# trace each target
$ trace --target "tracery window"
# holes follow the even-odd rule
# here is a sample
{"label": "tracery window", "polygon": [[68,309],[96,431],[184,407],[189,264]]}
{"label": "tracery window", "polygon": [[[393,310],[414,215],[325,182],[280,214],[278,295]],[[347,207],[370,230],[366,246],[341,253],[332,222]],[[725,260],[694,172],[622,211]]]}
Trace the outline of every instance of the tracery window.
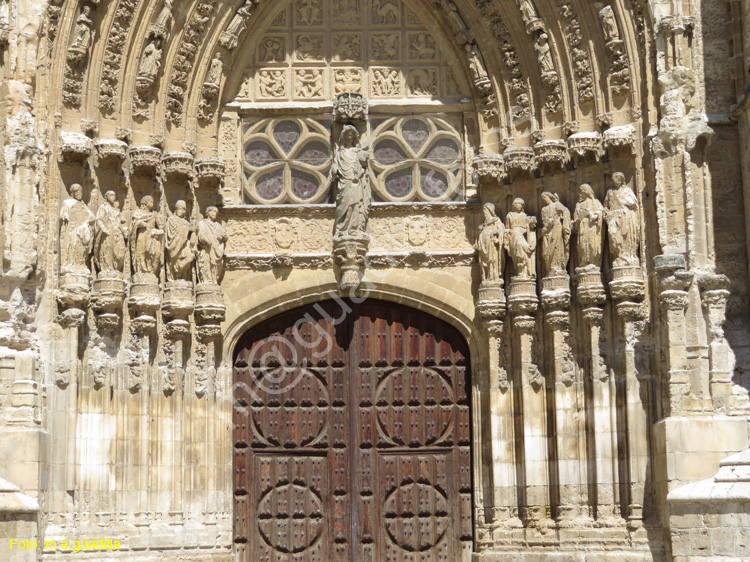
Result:
{"label": "tracery window", "polygon": [[243,164],[245,172],[245,198],[251,202],[258,204],[274,204],[285,203],[308,204],[326,202],[328,197],[327,174],[331,163],[330,126],[309,118],[282,118],[278,119],[265,119],[246,127],[244,138]]}
{"label": "tracery window", "polygon": [[373,132],[373,152],[370,162],[373,179],[373,188],[378,198],[385,201],[442,201],[455,199],[460,193],[460,187],[463,176],[463,163],[460,135],[445,119],[425,116],[411,116],[386,119],[377,124]]}

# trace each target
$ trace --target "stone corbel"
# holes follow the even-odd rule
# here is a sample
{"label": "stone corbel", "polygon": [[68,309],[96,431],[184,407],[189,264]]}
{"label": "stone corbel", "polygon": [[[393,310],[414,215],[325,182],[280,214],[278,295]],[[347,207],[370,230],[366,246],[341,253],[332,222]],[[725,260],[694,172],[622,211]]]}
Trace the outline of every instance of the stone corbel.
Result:
{"label": "stone corbel", "polygon": [[100,139],[95,142],[98,158],[100,164],[111,164],[116,167],[122,166],[127,158],[128,152],[128,143],[117,139]]}
{"label": "stone corbel", "polygon": [[506,171],[510,174],[518,174],[532,176],[536,167],[534,149],[530,147],[521,147],[512,145],[507,147],[503,154]]}
{"label": "stone corbel", "polygon": [[505,169],[505,163],[502,155],[490,153],[481,153],[474,156],[473,161],[473,168],[477,178],[477,185],[482,178],[490,178],[500,182],[504,181],[506,176]]}
{"label": "stone corbel", "polygon": [[93,153],[93,144],[90,138],[82,133],[64,131],[60,133],[60,161],[66,163],[84,164]]}
{"label": "stone corbel", "polygon": [[164,153],[161,159],[162,169],[164,174],[167,179],[179,182],[189,181],[195,176],[195,160],[193,155],[187,152],[175,151]]}
{"label": "stone corbel", "polygon": [[226,174],[226,164],[221,158],[215,157],[202,157],[195,160],[196,176],[198,180],[198,186],[207,190],[218,191],[221,187],[223,181]]}
{"label": "stone corbel", "polygon": [[568,153],[566,141],[562,140],[542,140],[533,146],[537,166],[544,172],[550,173],[563,170],[570,158]]}
{"label": "stone corbel", "polygon": [[629,155],[635,153],[636,132],[635,127],[631,124],[608,128],[604,133],[602,141],[604,149],[608,151],[611,158],[622,153]]}
{"label": "stone corbel", "polygon": [[569,136],[567,140],[568,151],[572,159],[575,159],[577,165],[583,162],[595,162],[600,158],[603,152],[602,147],[602,135],[598,132],[578,132]]}
{"label": "stone corbel", "polygon": [[162,156],[162,150],[153,146],[146,145],[131,147],[129,152],[131,168],[136,175],[156,177],[160,168]]}

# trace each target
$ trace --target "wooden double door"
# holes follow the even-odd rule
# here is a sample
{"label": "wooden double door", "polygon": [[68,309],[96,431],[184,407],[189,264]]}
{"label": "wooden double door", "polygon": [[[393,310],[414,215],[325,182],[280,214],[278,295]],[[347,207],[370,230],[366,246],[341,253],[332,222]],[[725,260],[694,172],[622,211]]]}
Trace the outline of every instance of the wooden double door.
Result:
{"label": "wooden double door", "polygon": [[235,398],[234,425],[235,546],[241,562],[430,562],[470,561],[472,546],[472,506],[468,351],[465,341],[453,327],[424,313],[389,303],[369,300],[362,304],[345,301],[328,301],[290,311],[252,328],[239,342],[234,356]]}

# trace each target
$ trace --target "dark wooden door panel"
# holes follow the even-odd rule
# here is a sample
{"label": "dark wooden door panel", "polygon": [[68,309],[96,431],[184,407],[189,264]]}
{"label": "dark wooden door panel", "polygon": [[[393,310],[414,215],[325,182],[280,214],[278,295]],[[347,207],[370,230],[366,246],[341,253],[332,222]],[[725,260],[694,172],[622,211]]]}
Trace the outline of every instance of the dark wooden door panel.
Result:
{"label": "dark wooden door panel", "polygon": [[454,328],[418,311],[372,300],[358,306],[348,302],[352,313],[343,315],[339,304],[328,302],[291,311],[253,328],[242,338],[235,356],[235,381],[241,385],[235,395],[242,396],[235,411],[235,539],[240,561],[299,562],[326,560],[369,562],[427,562],[468,560],[471,552],[472,528],[470,430],[468,390],[468,349]]}

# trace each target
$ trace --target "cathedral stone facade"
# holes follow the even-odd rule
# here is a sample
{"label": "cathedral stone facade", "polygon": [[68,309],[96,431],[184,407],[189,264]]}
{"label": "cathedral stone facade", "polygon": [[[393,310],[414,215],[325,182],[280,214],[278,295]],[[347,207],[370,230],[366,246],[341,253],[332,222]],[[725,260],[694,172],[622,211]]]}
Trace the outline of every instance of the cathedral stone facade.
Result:
{"label": "cathedral stone facade", "polygon": [[748,267],[750,195],[750,4],[733,0],[0,0],[0,140],[0,560],[26,561],[340,562],[690,562],[750,559],[750,278]]}

